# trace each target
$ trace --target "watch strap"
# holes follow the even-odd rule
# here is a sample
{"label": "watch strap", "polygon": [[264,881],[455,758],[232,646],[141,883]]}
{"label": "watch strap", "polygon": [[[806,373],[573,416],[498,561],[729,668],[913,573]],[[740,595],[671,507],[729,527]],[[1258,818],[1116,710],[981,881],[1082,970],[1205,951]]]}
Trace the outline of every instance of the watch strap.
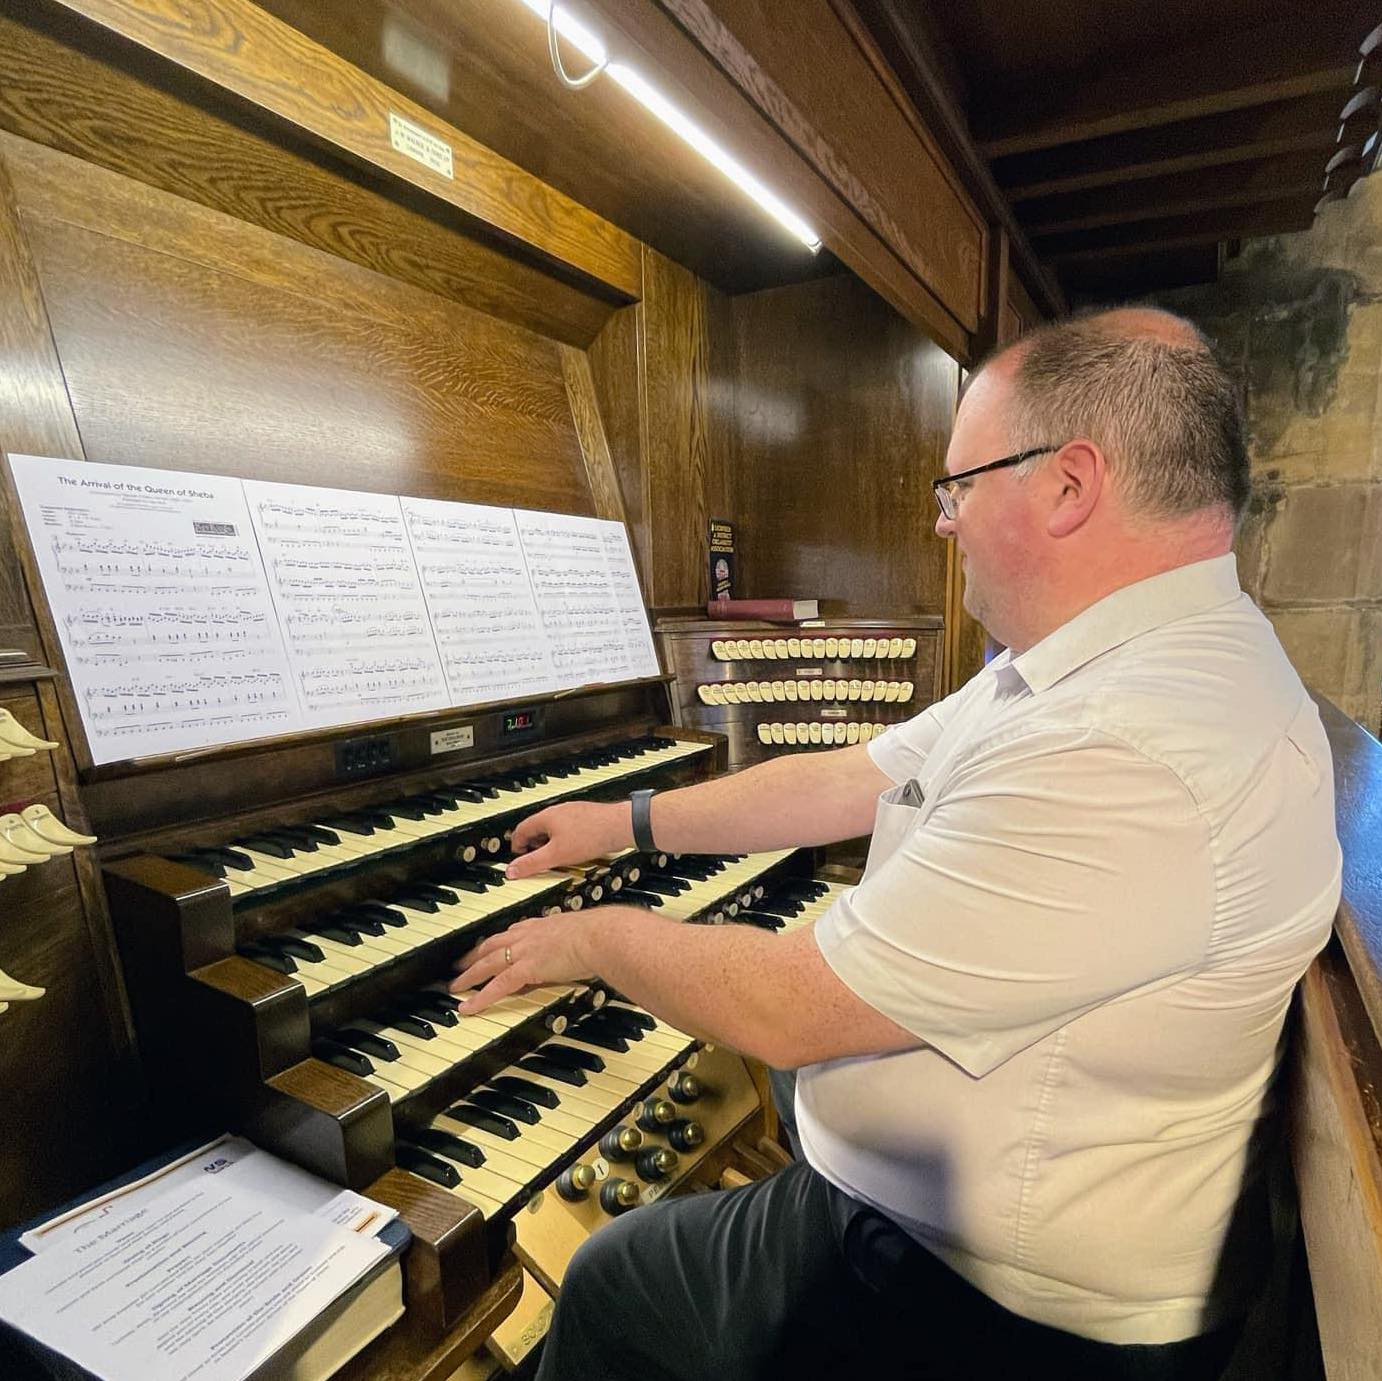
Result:
{"label": "watch strap", "polygon": [[647,852],[656,850],[651,824],[651,800],[655,793],[654,789],[646,788],[633,791],[630,799],[631,803],[632,830],[635,847],[641,851]]}

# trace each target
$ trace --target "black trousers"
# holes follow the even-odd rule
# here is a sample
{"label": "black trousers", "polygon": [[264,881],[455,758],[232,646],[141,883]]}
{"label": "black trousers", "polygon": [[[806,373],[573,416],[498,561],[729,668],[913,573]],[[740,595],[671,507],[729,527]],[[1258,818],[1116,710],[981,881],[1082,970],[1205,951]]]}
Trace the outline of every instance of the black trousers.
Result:
{"label": "black trousers", "polygon": [[1226,1364],[1236,1339],[1231,1331],[1162,1346],[1101,1344],[1019,1318],[966,1283],[886,1219],[842,1193],[802,1162],[740,1190],[674,1199],[638,1210],[606,1226],[577,1253],[564,1280],[537,1381],[837,1381],[843,1376],[931,1381],[1074,1381],[1078,1377],[1112,1381],[1212,1381]]}

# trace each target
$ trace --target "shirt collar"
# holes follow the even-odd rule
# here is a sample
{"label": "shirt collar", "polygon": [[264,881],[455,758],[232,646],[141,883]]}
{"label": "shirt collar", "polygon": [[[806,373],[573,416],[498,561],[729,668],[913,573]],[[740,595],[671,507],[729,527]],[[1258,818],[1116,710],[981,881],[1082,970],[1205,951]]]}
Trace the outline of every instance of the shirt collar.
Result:
{"label": "shirt collar", "polygon": [[1034,694],[1043,691],[1094,658],[1142,634],[1182,618],[1193,616],[1230,602],[1241,594],[1233,553],[1212,559],[1188,564],[1119,589],[1080,613],[1025,652],[995,665],[1017,674]]}

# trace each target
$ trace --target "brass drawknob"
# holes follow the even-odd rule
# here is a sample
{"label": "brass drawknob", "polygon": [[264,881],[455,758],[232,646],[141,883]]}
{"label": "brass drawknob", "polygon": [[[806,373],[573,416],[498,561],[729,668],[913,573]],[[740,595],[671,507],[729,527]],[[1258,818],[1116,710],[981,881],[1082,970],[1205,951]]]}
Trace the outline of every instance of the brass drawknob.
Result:
{"label": "brass drawknob", "polygon": [[672,1123],[678,1117],[675,1105],[664,1099],[650,1098],[643,1104],[637,1118],[637,1125],[645,1131],[656,1131]]}
{"label": "brass drawknob", "polygon": [[704,1143],[706,1134],[702,1124],[690,1119],[679,1119],[667,1129],[667,1137],[672,1146],[683,1152],[690,1151]]}
{"label": "brass drawknob", "polygon": [[650,1182],[655,1182],[665,1179],[677,1166],[678,1158],[675,1152],[664,1147],[649,1147],[639,1154],[636,1161],[636,1170],[641,1178]]}
{"label": "brass drawknob", "polygon": [[668,1093],[672,1100],[680,1104],[689,1104],[700,1098],[704,1090],[700,1080],[690,1073],[680,1073],[671,1080],[668,1086]]}
{"label": "brass drawknob", "polygon": [[640,1199],[640,1190],[636,1184],[627,1180],[611,1177],[602,1187],[599,1195],[601,1207],[612,1216],[616,1216],[637,1206]]}
{"label": "brass drawknob", "polygon": [[607,1159],[614,1161],[623,1161],[628,1159],[643,1146],[643,1135],[637,1128],[626,1124],[622,1124],[608,1131],[599,1143],[601,1152]]}
{"label": "brass drawknob", "polygon": [[572,1202],[584,1200],[596,1182],[597,1177],[594,1167],[586,1163],[576,1163],[561,1173],[556,1182],[557,1192],[562,1198]]}

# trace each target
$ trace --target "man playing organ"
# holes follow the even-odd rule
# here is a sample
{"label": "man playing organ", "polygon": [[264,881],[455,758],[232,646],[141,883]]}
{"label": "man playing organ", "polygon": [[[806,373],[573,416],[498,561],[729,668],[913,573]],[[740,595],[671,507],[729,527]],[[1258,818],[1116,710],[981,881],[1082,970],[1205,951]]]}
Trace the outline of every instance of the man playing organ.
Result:
{"label": "man playing organ", "polygon": [[462,1007],[471,1014],[530,984],[596,975],[675,1026],[797,1073],[795,1112],[803,1159],[772,1178],[732,1192],[668,1201],[614,1222],[582,1248],[565,1279],[540,1377],[737,1378],[835,1375],[1212,1378],[1223,1368],[1262,1262],[1262,1129],[1292,987],[1328,936],[1340,889],[1331,764],[1317,712],[1264,618],[1238,587],[1231,545],[1250,481],[1234,390],[1193,328],[1166,313],[1122,309],[1045,327],[994,358],[968,384],[937,490],[939,535],[955,538],[966,569],[966,606],[1006,649],[960,691],[868,744],[775,759],[738,775],[622,804],[562,804],[532,816],[516,831],[514,877],[641,843],[675,851],[760,850],[873,836],[865,877],[813,926],[778,936],[747,927],[684,927],[620,905],[523,923],[481,944],[463,962],[456,988],[484,987]]}

